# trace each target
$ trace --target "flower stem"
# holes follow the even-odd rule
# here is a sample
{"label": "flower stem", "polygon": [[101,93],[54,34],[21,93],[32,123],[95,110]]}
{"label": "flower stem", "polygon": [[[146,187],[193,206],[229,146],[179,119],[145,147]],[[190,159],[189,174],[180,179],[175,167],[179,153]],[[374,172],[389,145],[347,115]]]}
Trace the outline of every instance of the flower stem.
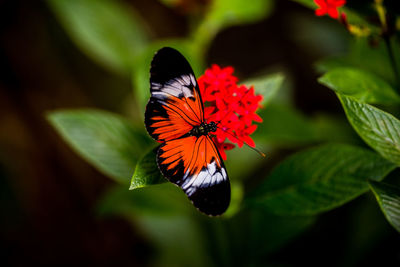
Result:
{"label": "flower stem", "polygon": [[383,5],[383,0],[375,0],[375,8],[378,14],[378,16],[380,20],[382,28],[382,38],[384,39],[388,52],[389,57],[395,77],[396,86],[398,91],[400,92],[400,78],[399,73],[395,59],[391,43],[389,29],[387,22],[386,15],[386,9]]}
{"label": "flower stem", "polygon": [[392,67],[395,77],[397,90],[400,92],[400,78],[399,73],[394,55],[392,46],[390,40],[389,36],[385,35],[383,38],[385,42],[388,52],[389,57]]}

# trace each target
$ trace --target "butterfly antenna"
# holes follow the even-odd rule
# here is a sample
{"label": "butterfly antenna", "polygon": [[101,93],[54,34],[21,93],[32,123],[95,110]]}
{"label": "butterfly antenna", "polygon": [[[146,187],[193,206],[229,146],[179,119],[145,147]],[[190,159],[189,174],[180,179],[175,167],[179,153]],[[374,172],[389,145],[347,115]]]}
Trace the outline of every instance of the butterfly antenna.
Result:
{"label": "butterfly antenna", "polygon": [[[217,128],[227,133],[235,138],[240,141],[251,149],[259,154],[263,157],[266,157],[266,154],[262,152],[256,148],[252,147],[242,140],[232,133],[231,133],[227,131],[222,128],[218,127],[219,123],[227,117],[232,111],[233,110],[231,110],[227,112],[223,118],[218,121],[215,122]],[[241,98],[239,101],[240,102],[250,91],[249,89]]]}
{"label": "butterfly antenna", "polygon": [[235,138],[240,141],[248,147],[259,154],[260,155],[265,158],[266,156],[266,154],[254,147],[252,147],[242,140],[236,136],[236,134],[231,133],[226,130],[224,130],[224,129],[217,126],[217,128],[225,132],[226,133],[227,133]]}

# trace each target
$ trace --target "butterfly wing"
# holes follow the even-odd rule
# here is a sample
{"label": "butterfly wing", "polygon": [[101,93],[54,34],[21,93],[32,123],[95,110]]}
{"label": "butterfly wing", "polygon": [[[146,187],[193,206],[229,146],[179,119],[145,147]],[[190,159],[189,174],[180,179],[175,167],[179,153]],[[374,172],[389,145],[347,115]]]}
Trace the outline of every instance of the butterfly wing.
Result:
{"label": "butterfly wing", "polygon": [[189,132],[195,126],[197,126],[204,122],[203,105],[197,83],[192,69],[187,61],[179,52],[172,48],[164,47],[157,52],[153,59],[151,66],[150,88],[151,96],[146,108],[145,117],[145,122],[146,128],[149,133],[155,140],[160,141],[172,140],[181,137]]}
{"label": "butterfly wing", "polygon": [[228,177],[223,162],[215,145],[208,135],[197,137],[188,134],[193,128],[204,122],[204,107],[196,80],[190,65],[179,52],[171,48],[162,48],[155,55],[152,62],[150,84],[151,97],[146,107],[145,118],[146,129],[155,140],[163,143],[158,150],[157,161],[162,174],[170,181],[181,187],[199,210],[209,215],[221,215],[227,208],[230,201],[230,187]]}
{"label": "butterfly wing", "polygon": [[182,188],[194,205],[203,213],[214,216],[222,214],[228,208],[230,201],[230,186],[228,176],[224,164],[214,143],[208,135],[198,137],[190,136],[179,139],[167,141],[159,147],[157,158],[158,166],[165,177],[169,180]]}

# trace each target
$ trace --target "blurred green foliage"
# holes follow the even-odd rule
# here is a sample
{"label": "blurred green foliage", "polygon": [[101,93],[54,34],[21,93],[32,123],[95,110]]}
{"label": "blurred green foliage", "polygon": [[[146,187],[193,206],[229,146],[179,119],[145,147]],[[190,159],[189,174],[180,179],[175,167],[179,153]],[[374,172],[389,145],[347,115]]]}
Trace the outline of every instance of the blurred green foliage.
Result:
{"label": "blurred green foliage", "polygon": [[[371,47],[367,39],[363,38],[358,38],[350,40],[349,51],[347,54],[338,56],[330,57],[319,60],[316,64],[318,71],[325,72],[332,69],[340,67],[354,67],[361,71],[367,71],[381,78],[393,86],[397,85],[396,79],[392,64],[390,62],[387,47],[382,41]],[[389,40],[392,44],[395,62],[400,62],[400,47],[395,40]]]}
{"label": "blurred green foliage", "polygon": [[[263,107],[260,114],[264,121],[253,135],[257,145],[269,156],[264,160],[251,150],[228,152],[227,168],[232,182],[232,204],[227,213],[218,218],[207,218],[193,208],[182,191],[168,182],[160,175],[155,160],[155,144],[147,135],[142,121],[129,121],[117,115],[97,110],[61,110],[48,113],[49,121],[71,147],[86,160],[119,183],[106,195],[99,205],[99,214],[124,216],[136,228],[140,228],[158,255],[150,260],[153,266],[202,266],[263,265],[265,259],[311,227],[319,214],[340,207],[368,191],[368,182],[388,221],[399,231],[399,189],[379,182],[400,164],[400,121],[388,111],[399,107],[399,77],[394,62],[400,62],[399,40],[394,36],[384,36],[381,25],[367,21],[362,12],[347,6],[344,9],[352,26],[368,30],[371,35],[350,39],[348,54],[320,59],[316,64],[317,70],[323,74],[317,81],[335,91],[348,119],[324,113],[311,115],[300,112],[292,103],[291,85],[287,81],[287,73],[281,72],[255,77],[245,81],[245,85],[254,85],[256,92],[264,96]],[[143,111],[149,97],[149,66],[155,51],[164,46],[176,47],[189,61],[198,77],[204,71],[207,52],[213,40],[222,29],[247,23],[255,23],[273,13],[274,0],[239,1],[215,0],[207,3],[202,14],[190,18],[190,30],[186,37],[170,39],[155,39],[136,11],[121,1],[61,0],[48,0],[49,5],[65,30],[80,49],[92,59],[110,70],[131,78],[137,108]],[[291,152],[314,145],[291,156],[273,166],[265,167],[277,151],[285,149]],[[313,10],[316,6],[312,0],[296,0]],[[176,1],[160,1],[172,8],[176,5]],[[370,40],[382,40],[372,47]],[[253,190],[247,183],[257,184]],[[349,27],[348,35],[356,33]],[[370,104],[382,104],[379,108]]]}
{"label": "blurred green foliage", "polygon": [[103,1],[89,0],[82,1],[78,0],[49,0],[48,2],[68,33],[76,44],[88,55],[96,61],[111,69],[123,74],[129,74],[131,70],[136,64],[135,57],[139,55],[145,48],[148,42],[148,38],[145,29],[141,28],[143,24],[133,10],[119,1],[101,0]]}

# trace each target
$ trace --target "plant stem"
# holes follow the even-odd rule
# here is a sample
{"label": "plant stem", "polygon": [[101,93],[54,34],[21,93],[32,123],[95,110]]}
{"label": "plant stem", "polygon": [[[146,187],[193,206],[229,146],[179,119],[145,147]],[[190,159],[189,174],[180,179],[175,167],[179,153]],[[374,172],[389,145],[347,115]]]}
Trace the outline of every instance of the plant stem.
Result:
{"label": "plant stem", "polygon": [[399,73],[394,55],[392,47],[389,36],[385,35],[383,38],[385,42],[388,52],[390,61],[392,66],[395,77],[397,90],[400,92],[400,78]]}

